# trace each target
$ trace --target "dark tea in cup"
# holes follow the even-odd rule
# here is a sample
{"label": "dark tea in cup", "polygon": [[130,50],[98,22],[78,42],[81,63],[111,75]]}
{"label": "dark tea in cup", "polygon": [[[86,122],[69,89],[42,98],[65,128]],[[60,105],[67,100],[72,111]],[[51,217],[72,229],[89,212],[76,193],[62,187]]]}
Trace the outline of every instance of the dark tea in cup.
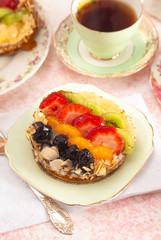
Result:
{"label": "dark tea in cup", "polygon": [[116,0],[99,0],[93,1],[91,0],[91,2],[88,2],[81,6],[78,11],[76,15],[76,17],[80,24],[92,30],[103,32],[113,32],[122,30],[127,28],[134,24],[137,20],[138,19],[135,10],[129,5],[124,2],[123,2]]}
{"label": "dark tea in cup", "polygon": [[134,35],[139,30],[139,26],[142,18],[143,8],[140,0],[72,0],[71,11],[71,15],[74,25],[75,29],[78,33],[83,41],[84,45],[91,54],[93,56],[98,59],[112,59],[119,55],[123,50]]}

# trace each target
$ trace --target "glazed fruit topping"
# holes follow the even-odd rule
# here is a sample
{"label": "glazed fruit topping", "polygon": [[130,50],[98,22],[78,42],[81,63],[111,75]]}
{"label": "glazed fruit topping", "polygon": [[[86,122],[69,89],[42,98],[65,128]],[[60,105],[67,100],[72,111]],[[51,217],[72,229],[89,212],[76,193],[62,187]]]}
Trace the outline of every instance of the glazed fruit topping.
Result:
{"label": "glazed fruit topping", "polygon": [[67,149],[68,141],[68,137],[66,135],[62,134],[55,136],[55,138],[53,140],[53,145],[58,147],[58,150],[61,151],[64,149],[66,150]]}
{"label": "glazed fruit topping", "polygon": [[112,126],[116,127],[115,128],[117,127],[122,129],[126,128],[126,122],[121,113],[111,112],[107,112],[109,113],[104,114],[104,119],[106,120],[106,124]]}
{"label": "glazed fruit topping", "polygon": [[61,108],[57,114],[57,117],[59,121],[69,124],[71,124],[74,119],[79,116],[86,113],[91,113],[91,110],[88,108],[82,105],[73,103],[71,103]]}
{"label": "glazed fruit topping", "polygon": [[93,155],[96,160],[103,161],[105,162],[106,160],[111,161],[113,157],[113,151],[110,149],[104,146],[100,145],[99,146],[95,146],[91,148],[90,149],[91,154]]}
{"label": "glazed fruit topping", "polygon": [[10,24],[11,26],[14,22],[18,22],[22,20],[24,15],[29,13],[27,9],[22,9],[24,10],[18,10],[20,11],[13,12],[4,16],[2,20],[3,23],[9,26]]}
{"label": "glazed fruit topping", "polygon": [[134,148],[134,141],[129,133],[126,129],[122,129],[118,128],[116,129],[119,135],[123,138],[124,142],[124,148],[123,152],[127,154],[131,154]]}
{"label": "glazed fruit topping", "polygon": [[70,137],[77,136],[81,136],[81,134],[80,130],[68,124],[62,123],[59,124],[54,127],[54,131],[58,134],[62,134],[63,133],[68,136]]}
{"label": "glazed fruit topping", "polygon": [[68,148],[68,137],[66,135],[62,134],[55,136],[55,138],[53,140],[53,146],[56,146],[58,149],[59,153],[59,157],[64,160],[66,160],[66,152]]}
{"label": "glazed fruit topping", "polygon": [[[88,172],[95,171],[94,169],[96,165],[105,167],[105,170],[114,166],[116,161],[113,154],[118,155],[123,151],[128,154],[133,150],[133,142],[128,135],[128,131],[126,131],[126,121],[120,112],[105,112],[100,106],[82,99],[78,96],[69,94],[67,97],[63,92],[54,92],[44,98],[39,107],[46,116],[47,122],[47,126],[40,122],[35,123],[36,132],[33,135],[33,139],[39,143],[41,143],[41,151],[46,145],[50,148],[55,146],[59,154],[58,158],[65,161],[70,160],[76,170],[81,169],[83,173]],[[72,102],[74,98],[75,103]]]}
{"label": "glazed fruit topping", "polygon": [[86,137],[91,130],[96,127],[105,126],[105,122],[104,118],[96,115],[92,113],[86,113],[84,114],[79,116],[72,121],[72,125],[77,128],[82,132],[83,137]]}
{"label": "glazed fruit topping", "polygon": [[19,2],[18,0],[0,0],[0,8],[3,7],[9,8],[13,10],[15,10],[16,9]]}
{"label": "glazed fruit topping", "polygon": [[76,166],[78,162],[78,158],[79,150],[77,146],[78,145],[71,145],[68,149],[66,153],[66,159],[70,159],[72,161],[74,168]]}
{"label": "glazed fruit topping", "polygon": [[111,149],[112,151],[118,155],[121,153],[124,147],[124,141],[117,132],[117,131],[114,127],[110,126],[105,126],[101,127],[98,127],[90,131],[87,137],[87,139],[91,141],[93,144],[98,145],[102,145],[106,147]]}
{"label": "glazed fruit topping", "polygon": [[5,16],[8,14],[12,13],[13,11],[11,9],[7,8],[0,8],[0,20]]}
{"label": "glazed fruit topping", "polygon": [[80,150],[78,157],[78,167],[82,168],[84,166],[88,167],[89,168],[90,168],[90,164],[94,162],[93,156],[92,155],[89,150],[85,148],[85,149]]}
{"label": "glazed fruit topping", "polygon": [[45,125],[41,122],[38,122],[34,123],[35,128],[36,126],[36,131],[32,136],[34,140],[38,143],[50,142],[51,141],[53,137],[53,133],[52,128],[46,125]]}
{"label": "glazed fruit topping", "polygon": [[65,98],[62,94],[53,92],[54,93],[52,93],[45,98],[43,100],[40,104],[39,108],[42,109],[47,108],[47,115],[51,115],[55,116],[60,109],[64,106],[69,103],[69,99],[68,101],[67,98]]}
{"label": "glazed fruit topping", "polygon": [[60,124],[59,123],[59,122],[56,117],[52,116],[48,116],[46,117],[48,122],[47,122],[49,126],[54,127]]}
{"label": "glazed fruit topping", "polygon": [[71,137],[69,140],[69,145],[77,144],[76,145],[78,146],[79,150],[86,148],[87,148],[89,151],[92,146],[93,148],[93,144],[91,142],[84,138],[83,137],[75,136],[76,137]]}

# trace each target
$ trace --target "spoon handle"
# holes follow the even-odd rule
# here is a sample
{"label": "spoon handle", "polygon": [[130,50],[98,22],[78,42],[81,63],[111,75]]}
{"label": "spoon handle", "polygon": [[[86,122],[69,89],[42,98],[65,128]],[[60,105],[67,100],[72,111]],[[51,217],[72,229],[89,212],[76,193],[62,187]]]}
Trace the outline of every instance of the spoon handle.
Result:
{"label": "spoon handle", "polygon": [[47,197],[46,196],[42,194],[34,188],[33,187],[29,185],[32,190],[44,206],[46,209],[49,215],[51,221],[56,228],[61,232],[65,234],[72,234],[73,232],[73,223],[69,215],[66,210],[63,209],[56,204],[51,198]]}

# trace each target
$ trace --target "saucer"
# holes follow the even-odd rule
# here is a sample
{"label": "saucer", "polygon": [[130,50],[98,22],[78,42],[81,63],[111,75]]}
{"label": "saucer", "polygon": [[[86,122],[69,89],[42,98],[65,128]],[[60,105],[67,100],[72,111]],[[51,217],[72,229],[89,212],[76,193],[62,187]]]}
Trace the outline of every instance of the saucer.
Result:
{"label": "saucer", "polygon": [[139,29],[133,37],[127,44],[125,48],[119,55],[117,58],[110,60],[98,60],[91,56],[84,44],[80,36],[75,29],[72,20],[71,16],[68,16],[59,26],[55,34],[54,39],[54,45],[58,56],[62,62],[70,68],[82,74],[89,76],[103,78],[110,78],[127,76],[132,74],[144,68],[154,56],[158,48],[159,43],[159,39],[157,31],[150,19],[144,15],[143,15],[141,23]]}
{"label": "saucer", "polygon": [[150,85],[159,103],[161,104],[161,55],[159,55],[155,60],[152,65],[151,70],[150,81]]}

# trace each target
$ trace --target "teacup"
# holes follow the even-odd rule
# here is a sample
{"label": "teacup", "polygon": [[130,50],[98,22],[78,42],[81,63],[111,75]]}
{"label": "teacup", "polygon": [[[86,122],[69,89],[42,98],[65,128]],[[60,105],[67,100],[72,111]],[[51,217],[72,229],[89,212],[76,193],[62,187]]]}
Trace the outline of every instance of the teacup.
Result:
{"label": "teacup", "polygon": [[[115,31],[110,32],[110,31],[107,32],[90,29],[90,28],[85,26],[78,21],[77,16],[78,13],[84,4],[88,4],[94,1],[92,0],[73,0],[71,8],[71,13],[75,28],[80,35],[84,43],[91,55],[99,59],[108,59],[115,58],[126,46],[128,42],[136,32],[139,26],[141,20],[143,8],[140,0],[117,0],[117,2],[120,2],[127,5],[131,7],[131,9],[135,12],[136,16],[136,21],[131,25],[121,30]],[[101,1],[99,0],[94,0],[96,2],[97,1]],[[103,1],[107,1],[109,0],[105,0]]]}

